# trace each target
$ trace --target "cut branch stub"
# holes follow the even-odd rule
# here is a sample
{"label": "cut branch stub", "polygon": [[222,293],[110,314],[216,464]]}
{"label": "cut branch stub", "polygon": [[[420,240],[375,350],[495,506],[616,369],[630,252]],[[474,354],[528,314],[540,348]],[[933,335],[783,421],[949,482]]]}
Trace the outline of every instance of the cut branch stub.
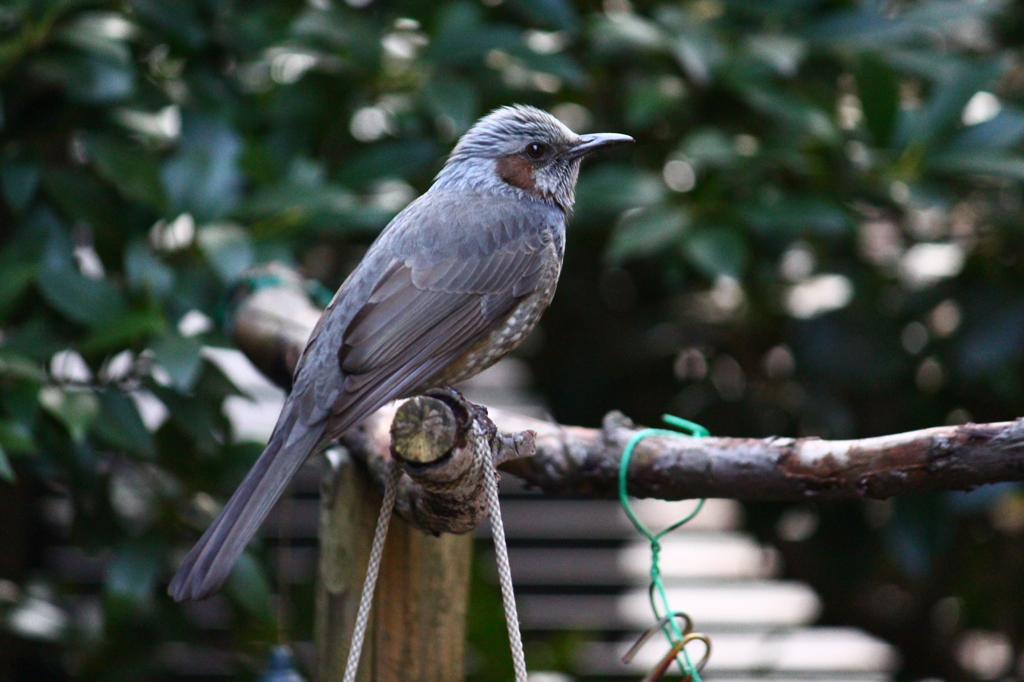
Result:
{"label": "cut branch stub", "polygon": [[432,533],[465,533],[476,527],[487,515],[485,482],[488,468],[511,459],[531,456],[535,449],[533,432],[501,433],[490,419],[486,408],[469,402],[452,388],[438,388],[399,404],[395,411],[383,410],[367,419],[360,430],[350,432],[341,438],[354,456],[365,461],[378,486],[382,486],[389,465],[386,453],[403,464],[406,475],[401,479],[395,510],[405,520],[420,530]]}
{"label": "cut branch stub", "polygon": [[279,263],[274,262],[249,269],[229,297],[235,308],[229,327],[236,346],[243,351],[253,364],[277,385],[289,391],[295,366],[322,311],[309,298],[301,279],[295,271]]}
{"label": "cut branch stub", "polygon": [[428,396],[420,396],[407,401],[400,406],[391,425],[391,448],[394,455],[403,461],[418,464],[433,463],[446,455],[455,444],[458,426],[452,409],[440,399]]}

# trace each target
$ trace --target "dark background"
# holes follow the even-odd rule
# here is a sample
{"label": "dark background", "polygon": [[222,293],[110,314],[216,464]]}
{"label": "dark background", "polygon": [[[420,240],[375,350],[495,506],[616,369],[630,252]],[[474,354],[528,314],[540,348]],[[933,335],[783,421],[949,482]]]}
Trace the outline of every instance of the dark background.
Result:
{"label": "dark background", "polygon": [[[848,2],[801,0],[573,3],[565,0],[375,2],[180,0],[116,2],[17,0],[0,5],[0,421],[0,579],[0,674],[16,679],[159,679],[158,645],[199,636],[163,592],[167,573],[208,520],[209,495],[223,500],[258,452],[258,444],[230,445],[220,403],[236,389],[198,353],[202,345],[225,345],[226,292],[243,267],[280,258],[334,289],[393,214],[427,186],[457,136],[493,107],[520,101],[549,109],[577,130],[628,132],[638,144],[589,161],[581,176],[562,283],[541,328],[521,351],[535,372],[536,387],[560,422],[594,426],[610,408],[652,425],[664,410],[699,421],[717,435],[860,437],[949,423],[1009,420],[1023,413],[1024,292],[1022,288],[1024,92],[1021,5],[1013,2]],[[825,599],[824,622],[858,624],[898,645],[905,656],[902,680],[1020,677],[1018,658],[1024,650],[1024,495],[1015,485],[862,504],[748,506],[750,527],[783,550],[787,575],[810,581]],[[48,515],[70,520],[69,539],[103,560],[100,609],[88,617],[60,618],[83,595],[42,570]],[[254,671],[275,637],[263,564],[250,556],[227,588],[240,625],[230,635]],[[144,427],[130,394],[141,390],[161,401],[169,416],[153,434]],[[983,671],[968,656],[971,643],[987,642],[1003,664]],[[38,503],[56,496],[67,502],[56,512]]]}

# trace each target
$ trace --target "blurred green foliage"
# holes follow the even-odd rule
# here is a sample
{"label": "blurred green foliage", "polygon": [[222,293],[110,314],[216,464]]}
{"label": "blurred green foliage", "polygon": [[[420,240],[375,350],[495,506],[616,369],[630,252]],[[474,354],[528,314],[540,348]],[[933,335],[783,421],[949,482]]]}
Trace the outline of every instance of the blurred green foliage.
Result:
{"label": "blurred green foliage", "polygon": [[[162,591],[169,569],[210,517],[212,499],[227,495],[260,448],[232,441],[221,403],[237,391],[200,349],[228,343],[220,330],[228,287],[245,266],[273,258],[299,263],[308,274],[335,288],[375,233],[431,180],[449,146],[478,116],[503,103],[528,102],[551,110],[577,130],[631,133],[639,144],[588,164],[580,180],[562,286],[540,332],[524,349],[552,411],[563,422],[591,424],[612,407],[652,424],[665,408],[729,435],[863,436],[959,421],[1011,419],[1024,412],[1024,296],[1021,248],[1024,112],[1021,7],[1007,2],[793,0],[575,3],[563,0],[291,2],[11,0],[0,6],[0,463],[6,523],[0,572],[9,655],[0,664],[24,678],[152,679],[163,675],[161,646],[204,637]],[[827,598],[826,619],[861,624],[903,645],[909,676],[969,677],[954,661],[955,639],[964,627],[1004,632],[1019,655],[1024,647],[1020,561],[1024,501],[1014,486],[979,497],[933,496],[877,507],[751,508],[754,528],[783,547],[791,574],[811,579]],[[104,560],[99,612],[68,619],[86,595],[40,570],[46,535],[33,502],[43,493],[69,500],[70,540]],[[228,588],[235,614],[229,640],[241,655],[262,655],[274,634],[261,562],[249,556]],[[801,513],[821,527],[810,539],[783,532]]]}

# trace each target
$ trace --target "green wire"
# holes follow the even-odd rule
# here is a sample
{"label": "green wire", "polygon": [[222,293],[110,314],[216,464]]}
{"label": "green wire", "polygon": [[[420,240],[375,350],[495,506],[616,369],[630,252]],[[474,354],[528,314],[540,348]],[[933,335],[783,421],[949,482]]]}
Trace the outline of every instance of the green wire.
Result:
{"label": "green wire", "polygon": [[[661,577],[659,562],[661,548],[660,539],[694,518],[704,505],[705,500],[701,499],[691,513],[656,534],[649,530],[637,516],[631,507],[627,491],[628,470],[633,452],[639,442],[648,436],[680,436],[678,432],[665,429],[648,428],[640,431],[631,438],[624,449],[620,465],[618,480],[618,488],[621,505],[636,529],[650,541],[652,553],[650,596],[651,606],[657,619],[668,617],[667,624],[663,629],[671,646],[683,638],[683,634],[673,615]],[[667,414],[662,416],[663,421],[698,438],[710,436],[710,432],[703,426],[682,418]],[[693,682],[701,682],[701,677],[684,648],[681,652],[682,660],[676,659],[681,672],[684,676],[689,672]],[[660,600],[663,614],[659,614],[659,610],[656,597]]]}

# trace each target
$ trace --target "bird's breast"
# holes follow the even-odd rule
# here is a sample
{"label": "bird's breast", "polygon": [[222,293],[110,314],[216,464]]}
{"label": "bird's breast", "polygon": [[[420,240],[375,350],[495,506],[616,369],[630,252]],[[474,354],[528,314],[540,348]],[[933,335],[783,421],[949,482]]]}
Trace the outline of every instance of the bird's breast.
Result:
{"label": "bird's breast", "polygon": [[533,291],[522,298],[502,323],[488,335],[468,348],[466,352],[447,367],[445,371],[423,388],[455,384],[470,378],[492,365],[520,345],[533,330],[553,298],[561,268],[561,250],[552,245],[548,249],[548,265]]}

